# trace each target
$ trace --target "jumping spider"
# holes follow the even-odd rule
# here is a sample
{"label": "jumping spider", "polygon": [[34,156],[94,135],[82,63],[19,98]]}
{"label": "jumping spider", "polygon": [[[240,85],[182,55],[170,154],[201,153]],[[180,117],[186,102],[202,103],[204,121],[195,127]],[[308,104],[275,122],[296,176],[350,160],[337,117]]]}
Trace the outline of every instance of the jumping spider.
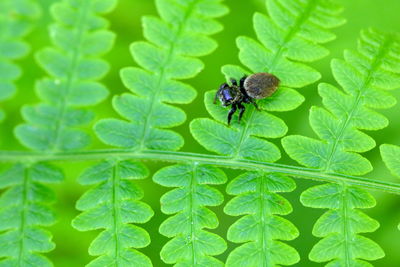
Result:
{"label": "jumping spider", "polygon": [[277,77],[272,74],[268,73],[256,73],[249,76],[245,76],[240,79],[239,85],[235,79],[231,79],[232,86],[228,85],[227,83],[223,83],[218,90],[215,95],[214,100],[214,105],[218,97],[223,107],[232,106],[228,114],[227,122],[229,126],[233,115],[239,107],[240,112],[239,115],[239,124],[245,110],[243,103],[249,103],[254,105],[257,110],[259,109],[254,99],[262,99],[271,96],[277,89],[279,85],[280,81]]}

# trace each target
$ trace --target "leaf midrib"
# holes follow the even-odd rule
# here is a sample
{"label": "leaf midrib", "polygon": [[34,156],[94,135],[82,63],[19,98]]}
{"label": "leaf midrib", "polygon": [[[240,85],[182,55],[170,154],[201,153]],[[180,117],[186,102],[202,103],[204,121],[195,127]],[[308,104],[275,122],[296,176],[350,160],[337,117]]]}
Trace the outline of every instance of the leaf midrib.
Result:
{"label": "leaf midrib", "polygon": [[[269,72],[273,73],[274,68],[276,65],[276,61],[281,57],[283,52],[286,45],[295,35],[300,29],[301,25],[303,25],[303,24],[310,15],[313,10],[316,6],[316,0],[310,0],[304,10],[304,11],[296,20],[293,27],[290,27],[290,30],[286,35],[283,41],[280,45],[277,51],[273,52],[275,53],[274,57],[270,66]],[[280,5],[280,2],[276,4]]]}
{"label": "leaf midrib", "polygon": [[[280,45],[278,49],[275,53],[274,57],[269,67],[268,72],[273,73],[274,68],[276,65],[277,60],[281,57],[284,50],[283,49],[286,45],[295,35],[306,20],[310,15],[312,11],[316,6],[316,0],[310,0],[304,10],[299,17],[297,17],[293,27],[291,27],[290,31],[286,34],[283,41]],[[232,155],[232,159],[240,159],[240,154],[241,148],[247,136],[251,136],[247,132],[250,125],[253,119],[255,109],[253,109],[245,126],[244,129],[242,127],[239,144],[234,155]],[[258,112],[263,112],[262,110]]]}
{"label": "leaf midrib", "polygon": [[[79,58],[82,41],[82,37],[85,30],[83,30],[87,16],[90,0],[85,0],[87,1],[83,1],[83,5],[80,10],[78,19],[75,26],[78,30],[76,41],[77,45],[72,48],[72,60],[67,77],[67,81],[65,86],[62,100],[61,105],[61,109],[59,113],[59,118],[56,122],[56,126],[54,130],[55,132],[54,137],[54,141],[51,148],[49,150],[53,151],[53,152],[57,150],[60,142],[60,134],[63,129],[63,125],[65,117],[65,114],[67,110],[68,100],[72,85],[78,65],[78,58]],[[59,77],[53,77],[55,80],[59,79]]]}
{"label": "leaf midrib", "polygon": [[349,231],[350,227],[348,217],[348,208],[349,202],[347,196],[348,192],[347,185],[343,182],[342,187],[341,210],[344,223],[343,222],[342,228],[344,239],[343,253],[345,256],[345,262],[346,266],[351,266],[351,261],[350,248],[350,243],[351,237]]}
{"label": "leaf midrib", "polygon": [[30,184],[30,176],[28,168],[25,167],[24,172],[23,184],[22,197],[22,209],[20,221],[20,226],[19,237],[20,235],[19,243],[18,262],[18,266],[23,266],[23,256],[25,252],[25,235],[26,221],[26,217],[28,198],[28,191]]}
{"label": "leaf midrib", "polygon": [[116,266],[117,267],[121,265],[119,265],[120,253],[120,243],[119,239],[120,229],[119,229],[121,222],[121,218],[119,206],[118,206],[120,198],[119,195],[119,179],[117,170],[118,166],[114,165],[112,171],[112,185],[111,183],[112,189],[112,202],[113,212],[112,210],[113,217],[113,221],[115,241],[115,245],[114,258]]}
{"label": "leaf midrib", "polygon": [[193,162],[192,165],[192,173],[191,180],[189,184],[189,191],[190,189],[189,195],[190,193],[189,200],[189,209],[191,238],[191,242],[192,258],[191,263],[192,261],[192,266],[197,266],[196,248],[195,223],[194,218],[193,213],[194,215],[194,198],[196,182],[196,174],[197,162]]}
{"label": "leaf midrib", "polygon": [[155,104],[157,101],[161,91],[160,88],[162,82],[165,78],[165,68],[169,63],[173,54],[174,54],[175,45],[177,42],[185,27],[187,21],[193,11],[194,5],[201,0],[194,0],[188,5],[182,21],[178,26],[177,32],[171,41],[171,44],[168,50],[168,53],[165,61],[160,68],[160,72],[158,76],[159,76],[156,87],[155,92],[150,100],[150,106],[149,111],[145,117],[145,120],[143,124],[143,134],[140,140],[141,140],[140,145],[140,149],[146,149],[146,144],[147,137],[149,133],[151,120],[150,119],[153,115]]}
{"label": "leaf midrib", "polygon": [[262,266],[263,266],[267,267],[271,265],[269,258],[270,258],[270,250],[268,249],[269,245],[266,236],[266,224],[265,220],[267,219],[267,215],[269,214],[269,207],[268,203],[265,203],[265,194],[263,191],[265,187],[264,183],[265,183],[264,179],[268,179],[264,176],[260,174],[260,178],[259,186],[258,192],[259,196],[260,204],[260,210],[258,214],[260,215],[261,224],[261,228],[262,250],[263,251],[262,256]]}
{"label": "leaf midrib", "polygon": [[373,61],[369,70],[367,76],[362,85],[359,89],[355,100],[353,104],[349,113],[346,113],[346,118],[342,124],[336,139],[335,139],[330,152],[324,168],[323,168],[322,172],[326,172],[329,171],[330,166],[334,157],[333,157],[337,150],[340,141],[341,141],[346,129],[348,128],[350,122],[358,108],[361,100],[363,96],[363,91],[370,85],[373,73],[378,69],[382,59],[387,52],[387,48],[390,44],[392,40],[388,39],[381,46]]}
{"label": "leaf midrib", "polygon": [[[90,0],[85,0],[81,9],[80,10],[78,19],[75,27],[78,29],[76,41],[77,45],[72,48],[72,61],[70,67],[70,72],[68,73],[66,85],[64,89],[65,90],[63,96],[60,113],[59,114],[59,118],[56,122],[55,133],[54,141],[50,150],[54,152],[58,149],[60,138],[60,134],[63,129],[63,126],[65,115],[67,108],[68,100],[72,85],[76,72],[78,65],[78,61],[80,53],[85,23],[89,10],[89,6]],[[59,79],[59,77],[54,77],[55,79]]]}

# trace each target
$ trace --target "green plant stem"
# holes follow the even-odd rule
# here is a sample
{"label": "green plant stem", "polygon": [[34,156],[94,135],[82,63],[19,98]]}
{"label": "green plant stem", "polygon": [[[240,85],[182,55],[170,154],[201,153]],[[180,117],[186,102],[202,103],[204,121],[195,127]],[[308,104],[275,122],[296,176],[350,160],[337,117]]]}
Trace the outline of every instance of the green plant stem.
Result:
{"label": "green plant stem", "polygon": [[24,255],[26,252],[25,244],[26,234],[25,232],[26,228],[27,213],[28,199],[28,193],[30,185],[30,174],[28,168],[25,168],[24,173],[23,189],[21,193],[22,195],[22,204],[23,208],[21,212],[20,218],[19,235],[19,243],[18,262],[18,266],[22,266],[23,265]]}
{"label": "green plant stem", "polygon": [[350,249],[352,238],[350,231],[351,231],[351,227],[349,221],[349,215],[348,215],[350,207],[349,208],[348,191],[346,184],[342,184],[342,195],[341,200],[342,198],[341,209],[343,222],[342,225],[342,233],[344,236],[344,240],[345,240],[343,248],[343,255],[345,255],[345,262],[346,266],[351,266],[351,256],[349,252],[350,252],[351,248]]}
{"label": "green plant stem", "polygon": [[192,266],[196,266],[197,264],[196,245],[197,238],[196,237],[196,231],[195,226],[196,228],[196,222],[193,215],[195,213],[194,206],[195,202],[194,197],[195,193],[195,187],[197,186],[196,177],[197,166],[198,164],[197,162],[193,162],[192,165],[192,178],[190,182],[188,190],[190,191],[189,201],[190,225],[190,239],[192,255]]}
{"label": "green plant stem", "polygon": [[378,70],[382,62],[385,57],[385,55],[389,50],[388,48],[393,41],[391,40],[387,40],[380,48],[376,56],[373,61],[365,79],[362,85],[358,90],[357,94],[355,98],[350,111],[346,115],[339,129],[340,129],[338,134],[332,145],[327,162],[325,165],[324,170],[329,170],[331,164],[335,154],[338,149],[339,144],[342,140],[346,130],[350,125],[350,123],[359,107],[363,97],[364,97],[364,92],[370,85],[372,81],[372,74]]}
{"label": "green plant stem", "polygon": [[258,190],[259,196],[260,205],[259,212],[261,224],[261,241],[259,241],[260,245],[259,245],[262,249],[262,255],[264,255],[262,259],[262,266],[270,266],[272,265],[269,259],[271,258],[269,246],[270,245],[266,237],[267,234],[270,234],[266,229],[267,222],[266,221],[268,216],[270,212],[268,203],[266,203],[266,197],[269,197],[264,190],[266,188],[264,183],[266,178],[262,176],[260,178],[260,182]]}
{"label": "green plant stem", "polygon": [[155,106],[161,92],[161,86],[162,82],[166,79],[166,66],[170,63],[172,59],[174,54],[176,54],[175,49],[176,43],[179,39],[183,32],[186,22],[189,18],[193,11],[194,7],[198,0],[193,0],[189,5],[187,10],[181,23],[179,23],[176,35],[172,39],[171,45],[168,49],[168,53],[159,73],[157,73],[159,77],[158,80],[155,93],[154,94],[150,101],[150,108],[148,113],[145,118],[143,135],[142,135],[140,147],[142,149],[146,149],[145,143],[149,134],[149,132],[151,121],[149,118],[152,118],[153,114],[155,111]]}
{"label": "green plant stem", "polygon": [[[76,78],[76,74],[78,66],[78,61],[80,58],[80,50],[81,48],[85,25],[88,16],[89,10],[89,1],[84,1],[82,6],[80,10],[76,25],[74,25],[74,28],[77,29],[77,37],[75,41],[76,45],[71,51],[72,55],[72,61],[68,69],[70,71],[67,76],[66,81],[66,85],[64,89],[63,98],[61,101],[61,108],[58,114],[59,118],[56,123],[54,131],[55,136],[54,141],[50,150],[57,151],[60,141],[61,132],[63,131],[68,104],[68,100],[73,83]],[[55,79],[60,79],[59,77],[55,77]]]}
{"label": "green plant stem", "polygon": [[119,266],[120,258],[121,258],[120,251],[120,233],[121,217],[120,210],[118,206],[119,198],[120,200],[119,192],[120,184],[120,180],[117,174],[117,166],[114,166],[112,170],[113,170],[112,183],[111,181],[112,190],[112,194],[113,222],[115,241],[114,261],[117,267]]}
{"label": "green plant stem", "polygon": [[30,161],[34,162],[41,161],[70,161],[101,160],[105,158],[124,158],[137,159],[183,163],[196,162],[203,164],[213,165],[233,169],[255,170],[280,173],[299,178],[310,179],[324,182],[343,183],[352,186],[356,186],[400,195],[400,183],[395,183],[362,177],[353,176],[333,173],[324,173],[323,170],[281,164],[242,159],[233,159],[230,157],[195,153],[151,150],[141,151],[135,151],[124,149],[105,149],[103,150],[98,150],[54,153],[53,154],[41,152],[17,151],[0,151],[0,162],[25,162]]}

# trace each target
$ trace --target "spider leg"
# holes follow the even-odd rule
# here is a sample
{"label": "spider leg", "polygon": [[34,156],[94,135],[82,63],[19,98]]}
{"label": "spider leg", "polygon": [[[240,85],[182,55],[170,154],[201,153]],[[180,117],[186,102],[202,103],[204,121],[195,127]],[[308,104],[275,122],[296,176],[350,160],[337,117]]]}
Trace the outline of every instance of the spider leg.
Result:
{"label": "spider leg", "polygon": [[228,114],[228,127],[230,124],[231,120],[234,113],[236,112],[237,108],[236,104],[232,104],[232,107]]}
{"label": "spider leg", "polygon": [[233,84],[231,85],[237,86],[238,84],[237,85],[237,80],[232,78],[231,77],[230,82]]}
{"label": "spider leg", "polygon": [[240,111],[238,120],[240,124],[240,121],[245,111],[245,106],[240,103],[239,102],[238,107]]}
{"label": "spider leg", "polygon": [[244,75],[240,80],[240,84],[239,82],[240,87],[244,87],[244,83],[247,77],[247,75]]}
{"label": "spider leg", "polygon": [[260,109],[254,99],[252,99],[251,98],[250,103],[254,105],[257,110],[260,111]]}

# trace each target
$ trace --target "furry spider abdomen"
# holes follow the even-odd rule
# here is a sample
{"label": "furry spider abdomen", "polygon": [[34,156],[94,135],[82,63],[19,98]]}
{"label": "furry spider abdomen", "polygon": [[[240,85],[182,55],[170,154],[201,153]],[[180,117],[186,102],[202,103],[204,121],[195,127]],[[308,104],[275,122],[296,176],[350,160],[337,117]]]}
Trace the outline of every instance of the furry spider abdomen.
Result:
{"label": "furry spider abdomen", "polygon": [[280,81],[277,77],[269,73],[256,73],[246,78],[244,82],[244,88],[247,94],[251,97],[255,99],[262,99],[271,96],[277,89],[279,85]]}

